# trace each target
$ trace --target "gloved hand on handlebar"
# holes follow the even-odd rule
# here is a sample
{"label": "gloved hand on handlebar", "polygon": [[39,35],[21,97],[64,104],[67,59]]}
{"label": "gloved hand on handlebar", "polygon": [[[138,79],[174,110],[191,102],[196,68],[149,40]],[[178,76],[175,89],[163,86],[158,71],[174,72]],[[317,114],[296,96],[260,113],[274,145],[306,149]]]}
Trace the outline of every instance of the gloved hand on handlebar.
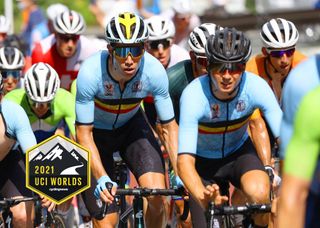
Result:
{"label": "gloved hand on handlebar", "polygon": [[105,175],[101,177],[96,181],[98,182],[94,191],[94,194],[97,199],[101,198],[100,197],[100,193],[105,189],[106,189],[106,185],[107,183],[111,183],[112,185],[116,187],[118,186],[117,183],[112,181],[109,176]]}

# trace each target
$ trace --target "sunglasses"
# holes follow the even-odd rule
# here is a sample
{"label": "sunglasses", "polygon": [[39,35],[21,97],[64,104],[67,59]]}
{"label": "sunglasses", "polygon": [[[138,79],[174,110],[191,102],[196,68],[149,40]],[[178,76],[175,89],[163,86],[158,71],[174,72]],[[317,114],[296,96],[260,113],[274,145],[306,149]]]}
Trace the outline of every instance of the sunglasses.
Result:
{"label": "sunglasses", "polygon": [[171,44],[171,40],[167,39],[161,39],[163,40],[149,41],[148,46],[149,44],[150,49],[156,50],[162,47],[164,49],[165,49],[169,48]]}
{"label": "sunglasses", "polygon": [[206,68],[208,64],[207,59],[206,57],[202,56],[195,55],[196,61],[196,62],[198,65]]}
{"label": "sunglasses", "polygon": [[284,55],[288,56],[286,57],[291,57],[294,53],[295,52],[295,48],[289,48],[291,49],[279,50],[273,50],[267,49],[268,55],[269,53],[271,57],[280,58]]}
{"label": "sunglasses", "polygon": [[16,70],[11,70],[7,71],[1,71],[2,78],[5,80],[6,79],[11,76],[12,77],[15,79],[19,79],[22,75],[22,73],[19,69],[18,71]]}
{"label": "sunglasses", "polygon": [[31,106],[35,108],[40,108],[38,107],[46,105],[49,109],[51,106],[51,101],[49,102],[36,102],[30,99],[28,99],[30,106]]}
{"label": "sunglasses", "polygon": [[129,55],[131,56],[133,60],[138,60],[143,56],[144,52],[144,47],[142,46],[130,46],[128,47],[114,47],[114,48],[113,52],[116,58],[122,61],[124,61]]}
{"label": "sunglasses", "polygon": [[79,40],[80,36],[81,35],[71,35],[61,34],[56,35],[58,36],[58,38],[64,42],[69,42],[69,40],[73,40],[71,41],[76,42]]}
{"label": "sunglasses", "polygon": [[211,63],[207,68],[208,72],[211,71],[214,73],[224,73],[228,70],[229,73],[231,74],[242,73],[245,69],[245,64],[243,63]]}

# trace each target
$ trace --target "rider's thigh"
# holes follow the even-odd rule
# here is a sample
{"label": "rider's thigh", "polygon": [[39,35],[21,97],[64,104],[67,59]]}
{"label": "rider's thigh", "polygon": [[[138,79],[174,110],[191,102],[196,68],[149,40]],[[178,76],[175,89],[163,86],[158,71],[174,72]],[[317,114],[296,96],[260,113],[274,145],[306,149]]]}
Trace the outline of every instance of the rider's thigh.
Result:
{"label": "rider's thigh", "polygon": [[252,170],[247,172],[241,176],[241,189],[251,202],[260,203],[264,203],[269,201],[270,184],[268,175],[265,171],[257,170]]}
{"label": "rider's thigh", "polygon": [[98,228],[113,228],[117,227],[118,221],[118,213],[110,213],[112,214],[107,214],[102,220],[92,219],[93,225],[93,227]]}
{"label": "rider's thigh", "polygon": [[21,203],[11,208],[11,209],[13,216],[13,227],[32,227],[32,220],[33,222],[32,214],[33,202],[27,202],[25,203]]}

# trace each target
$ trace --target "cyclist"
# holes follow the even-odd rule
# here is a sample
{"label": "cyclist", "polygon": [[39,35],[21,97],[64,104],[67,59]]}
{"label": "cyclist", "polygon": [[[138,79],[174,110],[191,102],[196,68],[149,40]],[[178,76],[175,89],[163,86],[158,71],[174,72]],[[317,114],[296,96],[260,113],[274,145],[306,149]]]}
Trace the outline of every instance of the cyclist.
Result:
{"label": "cyclist", "polygon": [[[248,122],[253,111],[258,107],[262,110],[268,121],[275,136],[278,137],[282,112],[270,88],[265,81],[250,73],[245,71],[245,65],[251,53],[251,45],[249,39],[245,37],[243,33],[233,28],[223,28],[225,29],[216,31],[215,35],[208,38],[206,46],[206,54],[208,61],[208,74],[193,80],[182,93],[180,104],[179,138],[178,173],[188,191],[191,195],[190,204],[191,213],[194,227],[206,227],[204,211],[210,201],[219,199],[226,200],[226,198],[220,196],[216,183],[222,187],[222,182],[229,181],[236,187],[241,189],[245,194],[250,202],[265,203],[269,201],[269,178],[261,161],[247,133]],[[268,215],[256,215],[253,222],[259,226],[267,226]]]}
{"label": "cyclist", "polygon": [[[174,65],[179,62],[190,58],[188,52],[183,48],[173,43],[175,34],[175,27],[172,21],[164,17],[158,16],[153,16],[145,20],[148,27],[149,34],[149,38],[146,46],[149,53],[159,60],[164,67],[166,69]],[[154,126],[156,122],[156,111],[154,105],[153,98],[150,94],[144,101],[144,108],[149,121],[152,126]]]}
{"label": "cyclist", "polygon": [[[167,71],[169,82],[169,91],[172,101],[175,113],[175,117],[177,122],[179,122],[179,113],[180,115],[179,103],[182,92],[187,85],[194,79],[202,75],[207,73],[206,69],[207,63],[207,59],[205,55],[205,45],[208,37],[215,34],[216,30],[222,28],[213,23],[204,23],[194,29],[190,34],[188,42],[190,49],[189,53],[190,59],[182,61],[167,69]],[[191,227],[191,217],[189,212],[188,217],[182,217],[184,208],[184,202],[179,198],[174,197],[175,203],[177,207],[177,217],[182,219],[178,221],[182,227]],[[173,169],[170,173],[170,182],[173,187],[181,187],[182,181],[174,174]]]}
{"label": "cyclist", "polygon": [[66,123],[73,137],[75,136],[75,129],[74,125],[75,121],[75,112],[74,108],[75,104],[75,98],[71,93],[61,88],[60,87],[60,81],[57,72],[48,64],[40,62],[33,65],[25,74],[24,89],[16,89],[6,94],[5,98],[10,100],[22,106],[27,114],[38,143],[39,143],[57,133],[62,134],[64,133],[64,129],[60,129],[64,126],[63,121]]}
{"label": "cyclist", "polygon": [[320,88],[318,85],[317,88],[306,94],[303,98],[299,106],[295,115],[293,134],[286,150],[283,181],[280,197],[279,208],[279,227],[318,227],[320,215],[320,165],[319,155],[320,141],[320,132],[318,127],[320,123],[320,102]]}
{"label": "cyclist", "polygon": [[248,71],[256,74],[262,77],[269,85],[272,89],[278,100],[280,102],[283,85],[290,71],[294,67],[307,57],[295,49],[299,36],[298,30],[292,22],[281,18],[275,18],[277,19],[272,19],[264,24],[261,29],[260,36],[263,43],[262,51],[262,55],[258,55],[250,59],[247,64],[246,69]]}
{"label": "cyclist", "polygon": [[0,70],[2,74],[3,84],[4,87],[2,92],[5,94],[17,88],[19,82],[22,75],[22,71],[24,67],[24,57],[22,52],[18,49],[14,47],[3,47],[1,48],[0,49]]}
{"label": "cyclist", "polygon": [[[0,142],[1,151],[0,160],[0,171],[1,175],[0,182],[1,195],[5,198],[27,196],[32,196],[32,192],[25,187],[25,166],[23,157],[21,151],[26,154],[26,150],[37,144],[36,140],[29,123],[27,115],[20,106],[6,99],[3,99],[3,95],[2,91],[4,86],[1,73],[0,76],[0,88],[1,94],[0,93],[1,105],[0,103],[1,110],[0,125],[2,135]],[[32,227],[31,210],[32,212],[32,202],[27,203],[21,203],[11,208],[13,215],[13,225],[16,227]]]}
{"label": "cyclist", "polygon": [[68,10],[61,13],[55,17],[53,24],[55,33],[35,44],[32,54],[32,63],[42,62],[50,64],[57,72],[61,80],[61,87],[69,90],[71,83],[77,76],[81,63],[88,57],[99,50],[101,47],[101,43],[96,43],[81,35],[84,31],[86,26],[82,15],[72,10]]}
{"label": "cyclist", "polygon": [[[92,174],[97,180],[92,180],[90,189],[85,192],[84,200],[92,216],[96,217],[101,211],[95,203],[93,195],[110,204],[114,198],[106,188],[106,183],[113,183],[112,193],[115,193],[116,183],[112,182],[113,174],[113,160],[112,153],[118,150],[141,187],[156,188],[165,188],[164,167],[161,151],[148,124],[140,108],[140,103],[149,93],[153,95],[158,116],[164,129],[165,145],[176,171],[177,129],[172,105],[168,90],[168,80],[165,70],[159,61],[143,49],[148,37],[148,30],[144,20],[134,13],[126,12],[117,15],[111,19],[106,29],[106,38],[108,42],[108,51],[102,51],[90,57],[82,64],[77,81],[76,108],[76,129],[77,141],[91,151],[91,164]],[[163,197],[158,196],[148,198],[148,205],[146,211],[146,227],[163,227],[165,220]],[[108,225],[115,227],[117,223],[117,209],[113,203],[108,209],[108,215],[101,221],[93,220],[94,224],[104,227]]]}

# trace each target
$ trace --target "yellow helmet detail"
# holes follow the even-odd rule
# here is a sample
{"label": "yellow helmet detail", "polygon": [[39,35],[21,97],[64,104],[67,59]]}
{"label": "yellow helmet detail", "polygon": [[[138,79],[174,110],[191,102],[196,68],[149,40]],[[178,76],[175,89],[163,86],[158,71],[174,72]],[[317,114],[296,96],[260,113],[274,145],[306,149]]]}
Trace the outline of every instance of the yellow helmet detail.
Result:
{"label": "yellow helmet detail", "polygon": [[146,25],[144,21],[141,17],[136,14],[128,12],[124,12],[126,13],[121,13],[111,19],[106,28],[106,40],[110,43],[121,43],[128,44],[141,43],[145,42],[148,38],[148,30]]}

